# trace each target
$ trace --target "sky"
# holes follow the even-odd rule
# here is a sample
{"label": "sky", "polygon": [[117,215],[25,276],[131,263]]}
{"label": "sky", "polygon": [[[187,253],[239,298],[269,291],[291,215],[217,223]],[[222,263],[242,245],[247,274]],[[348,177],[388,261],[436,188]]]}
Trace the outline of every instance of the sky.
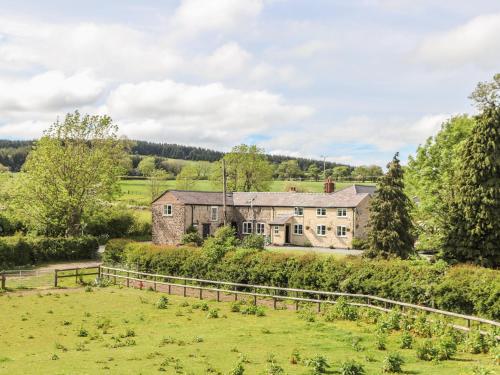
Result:
{"label": "sky", "polygon": [[442,122],[456,114],[475,112],[468,97],[478,82],[490,80],[500,69],[500,0],[490,0],[106,0],[0,0],[0,139],[30,139],[39,137],[50,124],[76,109],[88,114],[109,114],[119,126],[121,135],[135,139],[191,145],[226,151],[240,143],[257,144],[269,153],[318,158],[354,165],[375,164],[383,166],[399,151],[403,162],[423,142],[438,131]]}

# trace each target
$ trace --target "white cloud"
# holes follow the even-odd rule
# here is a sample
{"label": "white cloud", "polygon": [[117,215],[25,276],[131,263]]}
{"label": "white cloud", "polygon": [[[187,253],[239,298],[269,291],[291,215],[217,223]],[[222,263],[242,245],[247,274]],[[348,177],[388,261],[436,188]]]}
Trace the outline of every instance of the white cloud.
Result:
{"label": "white cloud", "polygon": [[71,24],[58,23],[45,23],[30,19],[8,18],[0,18],[0,34],[5,36],[0,42],[0,68],[12,71],[22,71],[32,69],[58,70],[68,73],[85,69],[90,69],[100,76],[111,79],[126,79],[130,80],[150,78],[156,75],[164,75],[171,72],[180,66],[182,59],[174,49],[164,43],[159,37],[122,25],[88,23],[84,22]]}
{"label": "white cloud", "polygon": [[218,30],[219,31],[227,31],[239,28],[251,21],[261,12],[263,5],[263,0],[183,0],[174,15],[172,22],[172,30],[178,35],[194,36],[201,32]]}
{"label": "white cloud", "polygon": [[448,68],[451,66],[460,66],[468,64],[474,65],[484,69],[493,69],[498,68],[498,64],[500,60],[500,13],[495,14],[481,15],[472,19],[465,24],[445,32],[431,34],[431,35],[424,39],[416,51],[416,55],[419,60],[443,68]]}
{"label": "white cloud", "polygon": [[316,55],[321,54],[327,53],[332,51],[335,49],[335,45],[332,41],[327,42],[322,40],[313,39],[298,45],[294,47],[289,51],[288,55],[292,57],[302,58],[303,59],[307,59],[311,58]]}
{"label": "white cloud", "polygon": [[135,138],[154,140],[162,140],[223,147],[228,147],[242,141],[246,137],[255,134],[265,134],[277,127],[284,127],[306,118],[314,112],[310,107],[287,104],[280,96],[264,91],[242,91],[228,88],[221,84],[190,85],[164,80],[121,85],[111,93],[103,110],[119,122],[123,133]]}
{"label": "white cloud", "polygon": [[198,72],[203,71],[204,75],[212,79],[223,79],[233,77],[241,74],[246,68],[247,70],[253,56],[247,51],[234,42],[229,42],[217,48],[211,55],[198,58],[195,63]]}
{"label": "white cloud", "polygon": [[29,79],[0,79],[0,109],[6,112],[33,112],[39,110],[52,110],[56,109],[73,108],[93,103],[99,98],[103,91],[104,83],[93,76],[89,71],[85,71],[69,76],[57,71],[50,71],[34,76]]}

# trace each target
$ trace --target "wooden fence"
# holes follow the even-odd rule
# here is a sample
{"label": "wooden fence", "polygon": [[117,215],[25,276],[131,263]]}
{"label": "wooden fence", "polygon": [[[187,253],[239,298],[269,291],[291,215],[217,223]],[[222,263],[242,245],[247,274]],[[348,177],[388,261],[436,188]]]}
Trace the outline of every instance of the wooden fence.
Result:
{"label": "wooden fence", "polygon": [[100,266],[99,271],[99,277],[106,277],[116,283],[121,280],[128,288],[131,281],[137,283],[142,287],[147,283],[156,291],[159,284],[167,287],[167,291],[170,295],[172,286],[182,288],[184,297],[188,289],[198,290],[199,299],[203,299],[203,291],[209,291],[216,294],[216,300],[220,301],[221,293],[233,295],[236,301],[239,295],[252,297],[255,305],[259,299],[272,300],[273,308],[277,308],[277,301],[293,301],[298,311],[300,303],[316,304],[318,313],[324,304],[335,304],[338,297],[347,297],[349,305],[379,310],[388,312],[395,308],[399,308],[403,314],[410,314],[414,312],[425,312],[447,317],[459,321],[466,321],[466,326],[458,324],[451,324],[454,328],[468,332],[474,322],[480,330],[481,326],[500,327],[500,323],[492,320],[422,306],[369,295],[299,289],[246,284],[165,275],[155,274],[105,266]]}
{"label": "wooden fence", "polygon": [[[94,267],[78,267],[74,268],[56,269],[54,271],[54,287],[58,287],[59,279],[64,278],[75,277],[75,283],[79,283],[85,276],[100,275],[100,266],[96,266]],[[90,270],[92,272],[86,272]]]}

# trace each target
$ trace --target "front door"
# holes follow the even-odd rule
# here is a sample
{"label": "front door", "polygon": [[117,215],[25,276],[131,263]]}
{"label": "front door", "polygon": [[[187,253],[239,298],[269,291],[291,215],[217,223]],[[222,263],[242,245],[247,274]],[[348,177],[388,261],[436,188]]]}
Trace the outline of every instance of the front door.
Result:
{"label": "front door", "polygon": [[291,225],[287,224],[285,226],[285,243],[290,243],[290,226]]}
{"label": "front door", "polygon": [[202,232],[203,238],[206,238],[210,236],[210,231],[211,225],[209,224],[203,224],[202,227]]}

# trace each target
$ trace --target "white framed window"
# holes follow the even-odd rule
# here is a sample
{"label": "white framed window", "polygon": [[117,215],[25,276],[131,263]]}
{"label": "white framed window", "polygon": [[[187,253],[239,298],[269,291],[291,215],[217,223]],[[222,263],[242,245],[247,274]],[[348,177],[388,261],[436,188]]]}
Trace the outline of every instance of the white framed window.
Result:
{"label": "white framed window", "polygon": [[303,235],[303,225],[301,224],[294,224],[294,235]]}
{"label": "white framed window", "polygon": [[219,207],[215,206],[212,206],[210,209],[210,217],[211,221],[218,221],[219,217]]}
{"label": "white framed window", "polygon": [[163,216],[173,216],[173,209],[171,204],[167,204],[163,206]]}
{"label": "white framed window", "polygon": [[337,237],[346,237],[347,235],[347,230],[346,226],[338,226],[336,227]]}
{"label": "white framed window", "polygon": [[243,222],[243,228],[242,233],[245,234],[250,234],[254,231],[252,229],[253,225],[252,222]]}
{"label": "white framed window", "polygon": [[294,210],[294,215],[297,216],[303,216],[303,207],[295,207]]}
{"label": "white framed window", "polygon": [[347,217],[347,208],[338,208],[337,211],[337,216],[340,217]]}
{"label": "white framed window", "polygon": [[316,215],[319,216],[326,216],[326,212],[327,212],[326,208],[317,208],[316,211]]}
{"label": "white framed window", "polygon": [[325,236],[326,234],[326,225],[317,225],[316,230],[317,235],[321,236]]}
{"label": "white framed window", "polygon": [[256,223],[256,234],[264,235],[265,231],[265,224],[263,223]]}
{"label": "white framed window", "polygon": [[279,234],[279,226],[275,225],[277,226],[274,226],[274,234],[277,235]]}

